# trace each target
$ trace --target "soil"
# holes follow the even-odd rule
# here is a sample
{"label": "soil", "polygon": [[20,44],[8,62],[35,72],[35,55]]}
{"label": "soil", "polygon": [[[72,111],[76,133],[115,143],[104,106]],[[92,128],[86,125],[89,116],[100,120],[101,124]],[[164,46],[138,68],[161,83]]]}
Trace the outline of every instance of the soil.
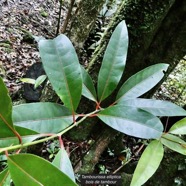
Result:
{"label": "soil", "polygon": [[[1,0],[0,3],[0,74],[9,90],[10,94],[12,98],[17,99],[14,95],[21,96],[17,94],[23,85],[23,83],[19,80],[25,75],[27,70],[32,64],[40,62],[40,58],[37,46],[37,43],[33,40],[32,35],[39,36],[43,36],[46,38],[54,38],[56,34],[57,22],[58,22],[59,2],[58,0]],[[67,7],[66,9],[63,5],[62,12],[62,21],[65,16]],[[68,2],[63,4],[68,6]]]}

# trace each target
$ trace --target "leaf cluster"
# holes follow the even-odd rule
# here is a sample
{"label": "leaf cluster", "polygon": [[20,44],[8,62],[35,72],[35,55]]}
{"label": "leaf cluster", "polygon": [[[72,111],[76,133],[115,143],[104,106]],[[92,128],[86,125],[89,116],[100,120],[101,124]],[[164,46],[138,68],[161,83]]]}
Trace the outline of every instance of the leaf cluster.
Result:
{"label": "leaf cluster", "polygon": [[[168,133],[164,133],[164,128],[158,116],[186,116],[186,111],[174,104],[166,101],[138,98],[155,86],[163,77],[169,65],[161,63],[151,66],[135,74],[123,83],[117,94],[116,99],[111,105],[106,108],[102,108],[102,102],[111,95],[118,85],[121,79],[126,63],[128,44],[128,33],[125,21],[121,21],[117,26],[111,37],[104,55],[101,68],[99,72],[96,89],[92,79],[88,73],[80,64],[75,50],[69,39],[63,34],[51,40],[42,38],[38,40],[39,50],[44,68],[48,78],[58,96],[63,103],[63,105],[55,103],[34,103],[18,105],[13,107],[6,87],[0,78],[0,153],[5,152],[7,160],[7,167],[4,171],[0,173],[0,180],[1,186],[11,182],[11,178],[16,185],[24,185],[23,181],[30,185],[68,185],[76,185],[73,170],[67,153],[64,148],[61,137],[65,133],[79,124],[88,117],[97,117],[107,125],[118,131],[128,135],[145,139],[152,139],[140,158],[138,165],[135,171],[131,185],[141,185],[149,179],[157,169],[163,157],[164,150],[163,145],[181,154],[186,154],[186,143],[176,135],[181,135],[186,134],[186,120],[184,119],[172,126]],[[47,141],[54,138],[59,138],[60,148],[52,163],[32,154],[21,154],[20,150],[24,147]],[[82,95],[96,103],[95,109],[90,113],[84,115],[76,113],[77,108],[80,102]],[[7,154],[16,149],[17,153]],[[42,78],[36,83],[38,84],[44,79]],[[146,161],[148,157],[148,164]]]}

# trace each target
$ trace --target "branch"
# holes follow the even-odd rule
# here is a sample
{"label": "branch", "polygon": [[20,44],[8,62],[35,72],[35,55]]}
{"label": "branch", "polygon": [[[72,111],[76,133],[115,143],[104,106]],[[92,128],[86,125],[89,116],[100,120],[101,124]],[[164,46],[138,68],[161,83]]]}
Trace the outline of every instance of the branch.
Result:
{"label": "branch", "polygon": [[59,12],[58,16],[59,14],[57,27],[56,34],[56,38],[59,33],[60,24],[61,20],[61,12],[62,8],[63,0],[59,0],[60,3]]}
{"label": "branch", "polygon": [[69,9],[64,23],[62,28],[61,33],[64,33],[66,30],[68,24],[69,18],[70,20],[72,10],[75,0],[71,0]]}
{"label": "branch", "polygon": [[88,114],[87,114],[79,120],[80,121],[75,122],[71,125],[62,131],[56,134],[40,134],[39,137],[42,137],[47,135],[48,137],[38,140],[32,142],[28,142],[23,144],[16,145],[3,148],[0,148],[0,153],[11,150],[19,149],[23,149],[22,148],[38,144],[52,139],[60,136],[64,134],[68,131],[77,126],[84,121],[84,120],[92,115],[93,115],[100,111],[98,110],[96,110],[92,112]]}

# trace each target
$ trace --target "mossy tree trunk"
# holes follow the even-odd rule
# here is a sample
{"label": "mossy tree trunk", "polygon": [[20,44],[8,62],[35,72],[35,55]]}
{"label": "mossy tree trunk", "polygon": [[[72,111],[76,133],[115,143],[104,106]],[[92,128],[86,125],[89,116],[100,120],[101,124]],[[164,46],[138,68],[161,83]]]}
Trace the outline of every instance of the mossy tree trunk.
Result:
{"label": "mossy tree trunk", "polygon": [[[102,39],[101,44],[94,54],[92,60],[90,61],[88,69],[94,80],[96,81],[102,56],[111,34],[117,24],[122,20],[126,20],[129,32],[129,37],[130,41],[126,69],[121,81],[122,83],[133,74],[150,65],[161,63],[166,63],[170,64],[169,73],[173,70],[179,61],[186,53],[186,21],[185,17],[186,11],[186,0],[148,0],[150,1],[142,0],[126,0],[121,2],[122,4],[118,9],[117,13],[111,20],[107,31]],[[72,27],[70,31],[70,38],[78,49],[81,49],[90,32],[94,25],[97,16],[105,0],[82,0],[81,2],[75,18],[72,19]],[[99,134],[107,134],[105,135],[101,135],[95,143],[90,151],[85,157],[80,171],[84,173],[89,173],[93,171],[95,165],[98,161],[99,157],[113,137],[116,136],[117,132],[105,126],[101,128],[97,126],[99,130]],[[174,164],[174,158],[170,158],[169,164]],[[115,93],[108,99],[113,101]],[[87,135],[91,131],[90,127],[86,129],[88,130]],[[76,128],[75,134],[78,134],[78,128]],[[80,130],[80,136],[84,130]],[[100,140],[104,142],[100,144]]]}
{"label": "mossy tree trunk", "polygon": [[[186,25],[185,12],[186,12],[185,7],[186,2],[183,0],[163,0],[165,1],[157,0],[159,1],[152,0],[148,1],[142,0],[132,1],[134,0],[126,0],[123,7],[116,17],[111,26],[112,27],[103,41],[101,49],[104,51],[107,42],[110,34],[117,24],[122,20],[126,20],[129,32],[129,39],[130,41],[129,50],[125,72],[123,77],[122,82],[133,74],[146,67],[153,64],[160,63],[167,63],[171,65],[170,70],[174,69],[175,66],[184,55],[185,55],[186,51],[185,30]],[[97,71],[93,70],[100,64],[97,60],[99,61],[100,57],[99,55],[95,57],[91,65],[90,71],[94,77]]]}
{"label": "mossy tree trunk", "polygon": [[[123,5],[117,15],[111,21],[110,27],[107,33],[103,39],[98,51],[94,54],[93,58],[89,67],[89,71],[92,76],[96,79],[100,65],[100,60],[107,43],[112,31],[115,27],[121,20],[125,19],[128,26],[130,42],[126,68],[121,82],[123,83],[128,77],[142,69],[150,65],[161,63],[166,63],[170,64],[169,73],[173,70],[178,63],[181,58],[186,54],[186,42],[184,38],[186,37],[186,21],[185,17],[186,9],[186,1],[182,0],[166,0],[162,1],[160,0],[156,1],[154,0],[148,1],[142,0],[132,1],[134,0],[129,0],[124,2],[123,1]],[[97,149],[93,148],[89,154],[85,156],[81,170],[81,172],[92,172],[94,167],[98,160],[100,155],[107,145],[105,142],[104,144],[104,148],[99,147],[100,141],[98,138],[98,142],[96,143]],[[109,139],[117,134],[114,130],[111,130],[106,127],[102,127],[102,133],[107,135],[101,140],[106,141],[103,139]],[[114,99],[114,95],[108,99],[110,100]],[[174,159],[169,160],[174,164]],[[107,144],[111,141],[107,140]],[[93,157],[96,157],[95,162]],[[102,139],[104,135],[99,138]],[[91,167],[88,170],[87,167]]]}

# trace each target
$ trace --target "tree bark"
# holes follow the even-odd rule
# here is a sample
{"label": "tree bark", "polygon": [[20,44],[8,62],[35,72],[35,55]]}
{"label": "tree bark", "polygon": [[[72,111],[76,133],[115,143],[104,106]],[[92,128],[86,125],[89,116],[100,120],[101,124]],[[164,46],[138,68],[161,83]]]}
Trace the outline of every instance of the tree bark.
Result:
{"label": "tree bark", "polygon": [[110,29],[102,43],[101,42],[102,47],[99,47],[100,50],[95,53],[94,58],[90,65],[90,70],[91,74],[96,77],[97,70],[93,70],[96,69],[100,66],[100,54],[105,50],[108,39],[112,31],[118,23],[122,20],[126,20],[129,32],[129,36],[130,42],[128,54],[127,63],[124,75],[121,82],[125,81],[128,77],[150,65],[162,62],[166,63],[171,64],[170,72],[179,61],[186,53],[186,44],[184,39],[185,37],[185,6],[186,2],[183,0],[176,0],[154,1],[136,0],[138,1],[127,0],[122,9],[118,14],[115,19],[112,25],[111,24],[112,29]]}
{"label": "tree bark", "polygon": [[[105,49],[108,42],[108,35],[110,35],[115,26],[122,20],[125,19],[128,25],[130,42],[126,68],[120,84],[120,85],[128,78],[135,73],[141,70],[150,65],[156,64],[161,62],[170,64],[169,73],[173,70],[178,63],[181,58],[186,54],[186,41],[182,38],[186,38],[185,32],[186,28],[185,19],[186,1],[182,0],[177,0],[153,1],[137,0],[139,1],[128,0],[117,14],[111,21],[110,28],[102,40],[101,46],[99,46],[99,50],[96,51],[90,64],[88,68],[90,73],[95,81],[97,79],[98,71],[100,67],[100,60]],[[110,136],[114,137],[116,134],[114,130],[110,130],[107,137]],[[115,96],[113,94],[106,102],[110,101],[113,102]],[[90,162],[85,160],[83,166],[87,167]],[[101,130],[103,134],[107,130],[107,126]],[[96,161],[95,163],[90,165],[95,167]],[[87,160],[92,159],[87,157],[86,157]],[[179,27],[179,31],[175,29]],[[99,143],[97,148],[100,148]]]}
{"label": "tree bark", "polygon": [[83,48],[83,45],[88,36],[94,25],[98,15],[102,7],[105,2],[105,0],[82,0],[79,4],[79,6],[74,16],[73,17],[71,25],[71,29],[69,35],[69,36],[71,40],[75,46],[76,50],[78,51]]}

